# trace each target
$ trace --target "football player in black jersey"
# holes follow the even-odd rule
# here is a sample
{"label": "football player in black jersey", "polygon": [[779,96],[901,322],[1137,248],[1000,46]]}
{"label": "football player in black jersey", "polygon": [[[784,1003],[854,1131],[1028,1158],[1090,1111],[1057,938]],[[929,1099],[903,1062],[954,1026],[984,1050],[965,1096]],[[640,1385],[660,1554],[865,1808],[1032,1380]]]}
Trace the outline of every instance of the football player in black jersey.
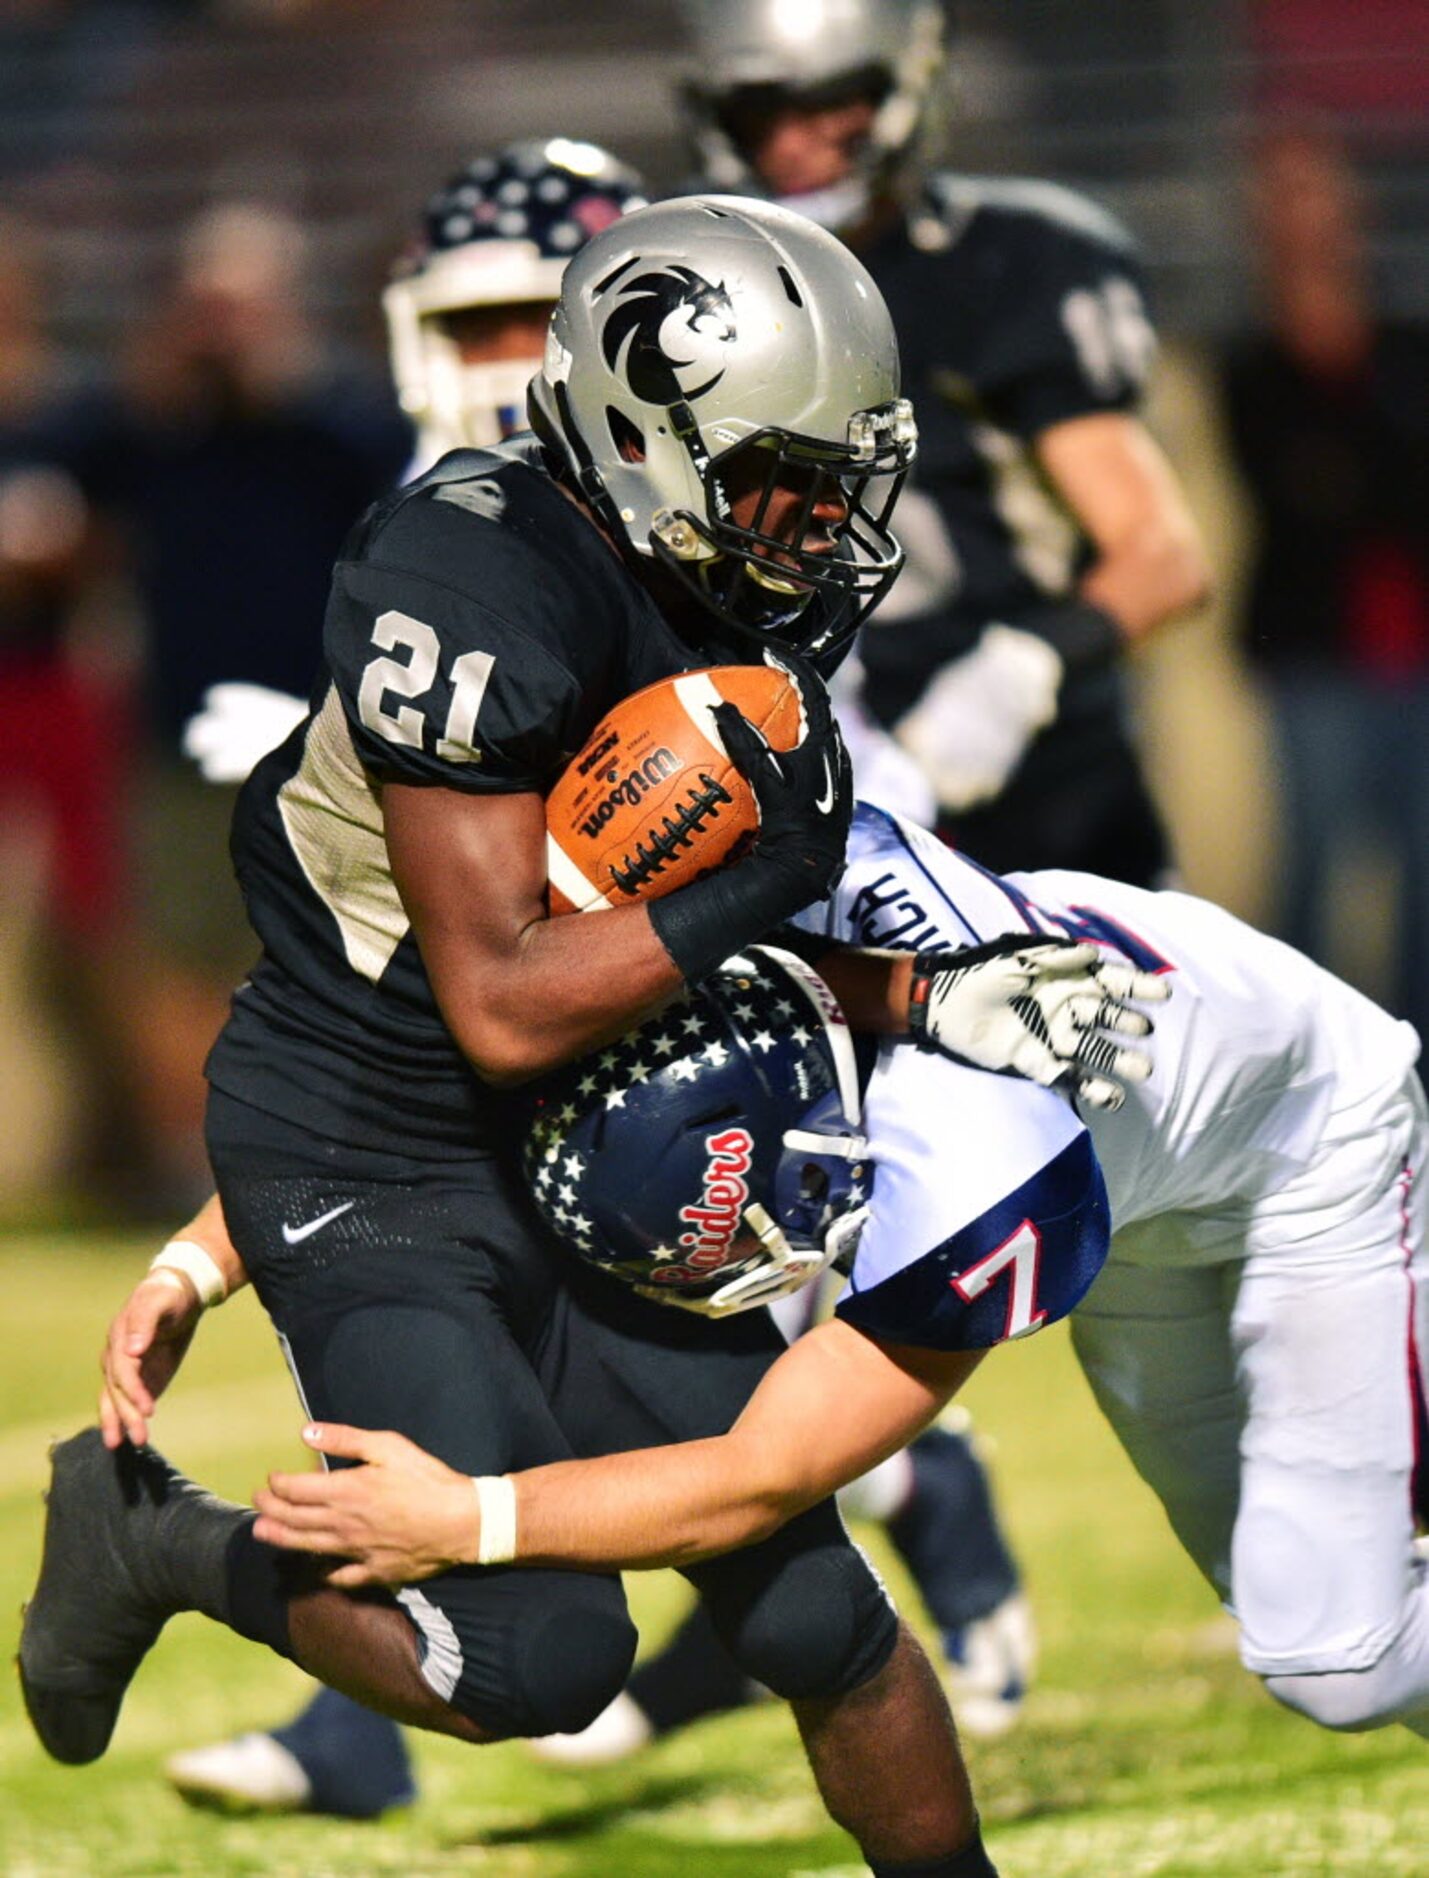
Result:
{"label": "football player in black jersey", "polygon": [[1153,885],[1168,867],[1167,843],[1124,726],[1120,659],[1131,642],[1203,598],[1208,576],[1196,533],[1173,473],[1136,414],[1155,343],[1145,308],[1141,271],[1127,233],[1092,201],[1050,184],[917,171],[914,151],[942,58],[942,9],[930,0],[852,0],[839,7],[790,8],[777,0],[687,0],[692,46],[685,97],[706,182],[777,199],[836,229],[861,256],[889,304],[921,436],[916,478],[901,500],[899,525],[910,563],[861,641],[860,709],[897,747],[871,742],[867,769],[850,723],[860,794],[902,793],[891,805],[915,814],[992,868],[1068,866]]}
{"label": "football player in black jersey", "polygon": [[[521,142],[468,164],[426,206],[424,240],[404,261],[384,297],[394,373],[405,407],[418,422],[417,472],[451,449],[500,441],[514,430],[525,385],[539,366],[545,330],[571,248],[644,200],[638,178],[596,147],[560,138]],[[945,1635],[959,1677],[954,1692],[961,1728],[998,1732],[1014,1717],[1029,1654],[1026,1615],[981,1469],[963,1438],[938,1429],[858,1486],[856,1512],[883,1518]],[[201,1802],[368,1817],[415,1797],[410,1769],[397,1725],[325,1687],[286,1727],[180,1751],[165,1766],[184,1796]],[[109,1446],[147,1440],[148,1391],[169,1382],[174,1345],[186,1344],[184,1303],[162,1271],[139,1286],[110,1328],[101,1419]],[[691,1665],[689,1648],[654,1660],[588,1730],[536,1744],[557,1759],[613,1752],[612,1723],[636,1721],[648,1732],[650,1714],[665,1728],[747,1696],[748,1682],[713,1639],[699,1605],[681,1639],[699,1636],[719,1667],[713,1685]],[[240,782],[305,714],[301,701],[225,685],[191,728],[191,752],[216,779]],[[225,1263],[234,1257],[215,1206],[188,1227],[184,1235]],[[1038,1041],[1019,1024],[1009,1042],[1008,1067]],[[1042,1080],[1067,1069],[1054,1047],[1039,1067]],[[1060,962],[1057,994],[1077,995]],[[967,1025],[987,1034],[987,1009]],[[1005,1018],[1010,984],[994,1000]]]}
{"label": "football player in black jersey", "polygon": [[[590,1048],[824,891],[840,862],[851,800],[847,765],[812,659],[828,667],[900,566],[887,518],[914,447],[892,333],[878,291],[834,239],[783,209],[698,197],[636,212],[593,240],[568,268],[530,409],[540,438],[452,458],[368,513],[337,566],[310,714],[245,786],[234,827],[234,860],[264,952],[211,1056],[209,1141],[228,1229],[315,1414],[400,1428],[473,1475],[726,1428],[781,1345],[762,1315],[729,1326],[607,1298],[568,1273],[501,1159],[512,1106],[502,1087]],[[199,1608],[387,1714],[473,1742],[583,1726],[621,1685],[634,1643],[617,1581],[597,1575],[466,1570],[375,1604],[321,1588],[253,1538],[251,1515],[201,1495],[149,1450],[110,1451],[86,1435],[58,1452],[41,1579],[21,1640],[22,1683],[33,1724],[55,1757],[78,1764],[103,1753],[130,1677],[170,1613]],[[926,1662],[827,1504],[765,1546],[691,1574],[742,1667],[793,1701],[826,1802],[880,1871],[923,1861],[931,1873],[988,1873],[957,1745]],[[759,799],[762,829],[746,858],[664,900],[593,920],[545,918],[544,791],[611,703],[653,679],[712,660],[757,658],[768,647],[791,662],[805,699],[807,737],[777,759],[733,712],[719,728]]]}

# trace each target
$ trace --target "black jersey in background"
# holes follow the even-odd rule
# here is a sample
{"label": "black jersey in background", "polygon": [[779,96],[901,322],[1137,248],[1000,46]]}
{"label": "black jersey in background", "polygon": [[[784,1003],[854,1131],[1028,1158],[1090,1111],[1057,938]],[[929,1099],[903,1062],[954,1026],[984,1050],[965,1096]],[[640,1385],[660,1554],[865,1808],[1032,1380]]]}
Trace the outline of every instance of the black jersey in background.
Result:
{"label": "black jersey in background", "polygon": [[[917,466],[895,518],[910,564],[860,638],[868,705],[878,722],[892,727],[941,667],[972,648],[986,625],[997,621],[1036,633],[1038,610],[1071,597],[1092,556],[1089,542],[1040,469],[1032,449],[1038,434],[1063,421],[1098,413],[1135,411],[1156,344],[1145,309],[1143,275],[1127,233],[1099,207],[1066,189],[1044,183],[937,175],[916,209],[861,255],[890,306],[899,341],[905,389],[920,423]],[[940,824],[940,832],[992,868],[1069,866],[1153,885],[1166,866],[1165,839],[1125,732],[1121,674],[1111,661],[1066,672],[1055,719],[1033,742],[997,800]]]}

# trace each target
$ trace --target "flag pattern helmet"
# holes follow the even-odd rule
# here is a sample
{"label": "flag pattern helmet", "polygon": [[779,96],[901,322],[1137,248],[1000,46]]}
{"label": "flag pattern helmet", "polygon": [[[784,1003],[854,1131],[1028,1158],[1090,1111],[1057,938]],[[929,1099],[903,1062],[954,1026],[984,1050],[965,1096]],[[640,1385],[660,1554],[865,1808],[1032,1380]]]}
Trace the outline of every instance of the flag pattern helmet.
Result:
{"label": "flag pattern helmet", "polygon": [[524,1176],[537,1208],[572,1253],[645,1297],[718,1317],[765,1304],[804,1285],[833,1258],[851,1249],[865,1215],[872,1172],[860,1123],[859,1091],[851,1035],[831,991],[801,959],[761,945],[727,961],[716,974],[605,1049],[544,1079],[523,1149]]}
{"label": "flag pattern helmet", "polygon": [[767,194],[752,161],[752,132],[783,104],[792,103],[812,108],[867,96],[877,107],[872,127],[848,181],[813,196],[791,199],[793,205],[834,229],[855,225],[912,148],[923,125],[944,53],[944,18],[937,0],[684,0],[690,43],[689,71],[682,93],[701,174],[711,187],[755,194]]}
{"label": "flag pattern helmet", "polygon": [[[702,196],[676,199],[634,212],[587,244],[566,272],[541,371],[531,386],[531,421],[626,553],[660,562],[727,628],[771,635],[816,657],[846,642],[901,568],[903,554],[889,528],[890,514],[917,444],[911,407],[899,395],[898,346],[882,295],[860,262],[836,239],[801,215],[753,200]],[[778,537],[764,527],[776,485],[803,494],[797,520]],[[764,489],[749,525],[735,524],[729,491],[750,481]],[[805,545],[816,510],[839,515],[821,549]]]}
{"label": "flag pattern helmet", "polygon": [[394,376],[401,403],[420,428],[423,458],[432,460],[453,447],[491,445],[526,425],[526,386],[540,364],[540,355],[467,364],[448,326],[451,315],[474,309],[555,304],[566,264],[589,238],[647,199],[641,178],[598,145],[555,136],[518,142],[472,161],[431,198],[425,209],[422,238],[398,266],[383,299]]}

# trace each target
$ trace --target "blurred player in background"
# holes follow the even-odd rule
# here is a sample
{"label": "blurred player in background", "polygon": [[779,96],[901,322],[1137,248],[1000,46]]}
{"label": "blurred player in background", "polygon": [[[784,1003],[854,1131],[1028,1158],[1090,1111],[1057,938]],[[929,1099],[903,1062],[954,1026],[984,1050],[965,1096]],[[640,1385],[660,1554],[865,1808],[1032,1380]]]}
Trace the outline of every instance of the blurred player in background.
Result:
{"label": "blurred player in background", "polygon": [[399,263],[383,299],[393,374],[403,406],[417,427],[417,452],[410,474],[421,473],[452,448],[490,446],[527,427],[526,391],[541,362],[566,263],[593,236],[648,200],[641,178],[607,151],[587,142],[558,137],[521,141],[474,160],[427,203],[423,237]]}
{"label": "blurred player in background", "polygon": [[[941,7],[915,0],[687,0],[692,45],[684,96],[705,184],[776,199],[828,225],[859,253],[886,297],[898,332],[905,385],[922,429],[917,473],[899,508],[908,566],[860,641],[862,709],[917,764],[939,832],[991,867],[1068,865],[1147,885],[1168,867],[1166,841],[1127,731],[1120,665],[1128,645],[1204,596],[1208,572],[1175,476],[1136,414],[1155,347],[1137,261],[1128,235],[1093,202],[1051,184],[921,172],[916,158],[943,58]],[[887,794],[859,777],[860,794]]]}
{"label": "blurred player in background", "polygon": [[203,785],[183,757],[180,737],[208,686],[219,678],[302,692],[320,658],[320,621],[334,558],[355,518],[401,474],[411,436],[381,379],[328,347],[308,311],[308,238],[294,219],[266,204],[227,200],[203,211],[182,230],[171,278],[130,342],[123,369],[90,430],[84,474],[96,504],[126,542],[144,632],[137,864],[147,966],[130,999],[138,1108],[149,1162],[136,1197],[151,1209],[189,1206],[210,1181],[203,1149],[203,1058],[224,1020],[232,987],[256,956],[226,854],[233,795]]}
{"label": "blurred player in background", "polygon": [[[35,231],[8,215],[0,219],[0,819],[5,908],[0,933],[0,1107],[13,1121],[0,1165],[0,1200],[10,1205],[42,1169],[65,1106],[58,1076],[48,1057],[35,981],[34,954],[43,952],[46,991],[61,990],[81,1006],[94,1046],[84,1081],[115,1096],[125,1052],[126,1011],[134,991],[135,927],[127,882],[133,767],[131,673],[113,645],[91,632],[88,647],[77,643],[81,610],[95,599],[107,560],[84,476],[95,419],[93,389],[81,379],[48,330],[49,284]],[[83,1146],[91,1154],[104,1145],[92,1137]]]}
{"label": "blurred player in background", "polygon": [[[560,277],[574,247],[644,198],[637,177],[593,146],[554,139],[520,143],[468,165],[427,205],[425,242],[404,264],[384,296],[394,373],[404,408],[419,426],[415,470],[426,469],[449,449],[497,442],[524,423],[526,387],[538,368]],[[884,1520],[940,1630],[949,1690],[960,1725],[969,1733],[1000,1734],[1015,1719],[1034,1660],[1031,1618],[996,1511],[987,1474],[964,1433],[930,1430],[909,1455],[895,1457],[844,1497],[846,1515]],[[296,1807],[366,1818],[413,1797],[410,1768],[394,1724],[359,1709],[336,1691],[322,1690],[293,1724],[182,1752],[168,1762],[168,1775],[189,1799],[230,1806]],[[549,1737],[536,1745],[545,1758],[571,1763],[611,1758],[697,1717],[755,1699],[760,1690],[729,1660],[698,1602],[673,1651],[636,1670],[627,1691],[582,1735]],[[224,687],[190,740],[216,774],[235,780],[302,715],[300,702]],[[780,1321],[794,1335],[808,1323],[808,1297]]]}
{"label": "blurred player in background", "polygon": [[1256,151],[1250,182],[1262,282],[1259,320],[1226,359],[1225,391],[1233,453],[1254,513],[1255,539],[1243,615],[1244,651],[1265,682],[1272,712],[1284,805],[1279,914],[1284,937],[1318,958],[1329,953],[1335,873],[1356,855],[1381,843],[1396,870],[1397,919],[1385,1001],[1429,1035],[1423,964],[1429,944],[1429,334],[1422,321],[1388,317],[1378,309],[1366,255],[1364,187],[1331,136],[1288,126],[1267,134]]}

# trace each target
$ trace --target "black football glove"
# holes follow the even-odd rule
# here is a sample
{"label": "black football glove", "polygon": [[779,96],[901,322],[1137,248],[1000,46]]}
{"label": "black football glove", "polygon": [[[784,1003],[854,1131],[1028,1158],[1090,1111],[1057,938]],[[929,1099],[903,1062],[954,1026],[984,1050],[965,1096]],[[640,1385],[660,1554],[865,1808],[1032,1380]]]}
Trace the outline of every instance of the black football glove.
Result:
{"label": "black football glove", "polygon": [[1170,996],[1169,982],[1102,953],[1093,944],[1041,939],[1024,933],[959,951],[921,953],[915,959],[909,1006],[909,1030],[917,1043],[978,1067],[1015,1073],[1045,1086],[1062,1083],[1091,1106],[1114,1111],[1124,1103],[1127,1084],[1146,1080],[1153,1066],[1150,1053],[1124,1040],[1149,1037],[1153,1021],[1133,1003],[1161,1002]]}
{"label": "black football glove", "polygon": [[767,661],[788,671],[799,692],[804,713],[804,734],[793,750],[777,752],[731,702],[714,707],[712,712],[731,761],[749,783],[760,812],[760,827],[750,852],[733,865],[651,904],[650,918],[662,942],[688,980],[703,977],[726,958],[829,892],[842,870],[854,799],[851,766],[823,683],[811,665],[782,651]]}
{"label": "black football glove", "polygon": [[791,870],[807,892],[792,912],[828,893],[842,872],[854,798],[850,761],[823,682],[806,662],[787,657],[769,661],[787,669],[801,696],[805,722],[804,736],[792,750],[775,752],[764,736],[732,703],[723,703],[712,710],[730,758],[751,787],[761,814],[753,855]]}

